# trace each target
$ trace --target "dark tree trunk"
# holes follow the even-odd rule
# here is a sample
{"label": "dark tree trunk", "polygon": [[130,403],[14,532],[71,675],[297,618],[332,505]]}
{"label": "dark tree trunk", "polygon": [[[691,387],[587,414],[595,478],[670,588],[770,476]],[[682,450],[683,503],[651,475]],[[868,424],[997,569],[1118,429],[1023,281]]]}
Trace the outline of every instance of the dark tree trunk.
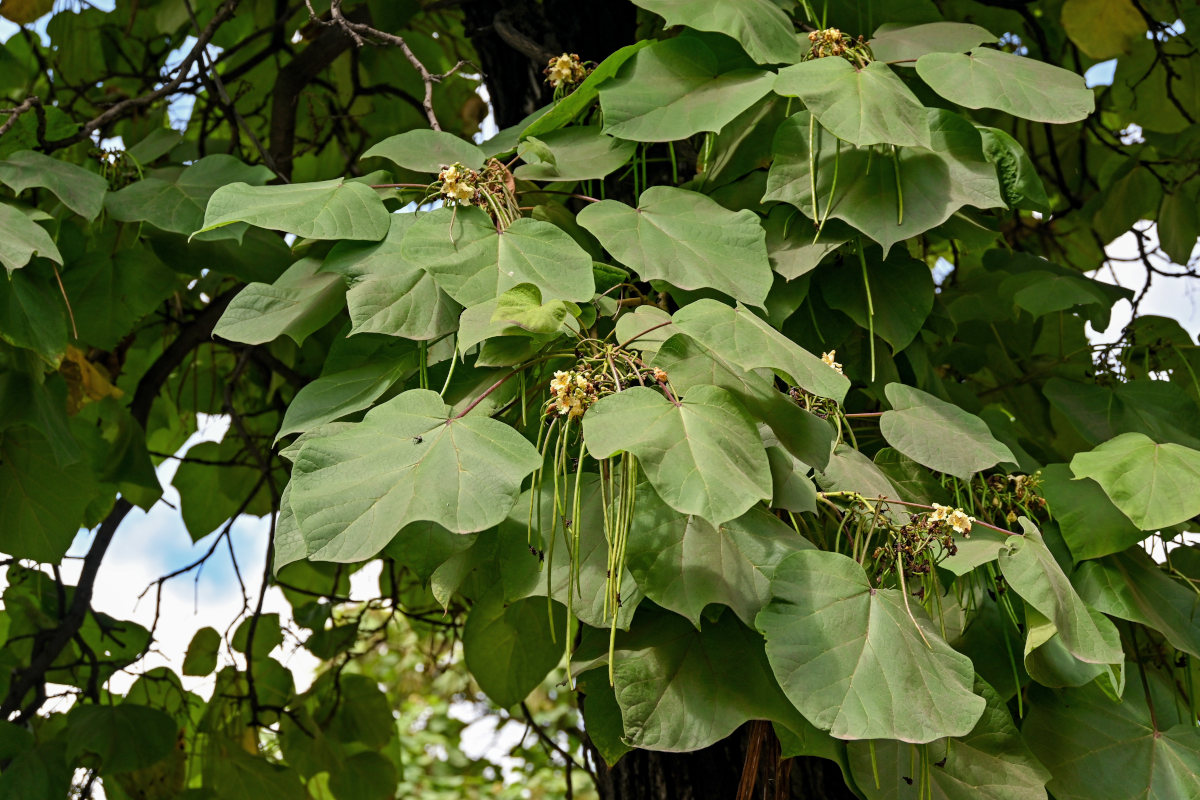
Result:
{"label": "dark tree trunk", "polygon": [[[835,762],[815,757],[800,757],[780,761],[777,741],[766,723],[747,723],[727,738],[703,750],[689,753],[665,753],[636,750],[626,754],[611,768],[606,768],[598,755],[594,760],[599,764],[598,787],[601,800],[855,800],[855,795],[846,786]],[[752,762],[753,783],[743,786],[743,776],[756,725],[761,725],[760,736],[763,730],[756,767]]]}
{"label": "dark tree trunk", "polygon": [[543,72],[549,58],[565,52],[576,53],[585,61],[599,61],[612,52],[635,41],[636,7],[626,1],[582,2],[574,0],[469,0],[463,4],[467,33],[478,54],[498,126],[504,128],[513,125],[552,100],[553,91],[545,82]]}

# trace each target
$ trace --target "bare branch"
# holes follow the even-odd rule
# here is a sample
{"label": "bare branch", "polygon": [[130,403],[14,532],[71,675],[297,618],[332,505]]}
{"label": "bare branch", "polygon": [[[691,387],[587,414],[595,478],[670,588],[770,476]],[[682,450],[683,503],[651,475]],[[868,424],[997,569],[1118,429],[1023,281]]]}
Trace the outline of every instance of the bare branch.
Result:
{"label": "bare branch", "polygon": [[48,142],[44,145],[47,152],[63,148],[88,139],[93,132],[141,107],[147,106],[174,93],[187,79],[193,66],[201,59],[218,28],[232,16],[240,0],[225,0],[205,27],[198,33],[196,44],[180,63],[173,78],[151,92],[116,103],[98,116],[83,124],[77,132],[68,137]]}
{"label": "bare branch", "polygon": [[44,144],[44,138],[46,125],[45,114],[40,98],[36,96],[30,96],[14,108],[1,110],[0,113],[11,115],[8,120],[0,125],[0,138],[14,126],[21,115],[30,110],[34,110],[38,120],[37,137],[40,144]]}
{"label": "bare branch", "polygon": [[330,19],[324,19],[316,14],[310,0],[305,0],[311,18],[315,23],[327,27],[336,27],[345,31],[353,40],[357,48],[369,44],[382,44],[398,47],[418,73],[424,85],[424,97],[422,106],[432,129],[442,131],[433,108],[433,85],[451,76],[469,62],[461,60],[445,73],[434,74],[429,71],[411,49],[403,37],[376,29],[364,23],[355,22],[346,18],[341,9],[343,0],[331,0]]}

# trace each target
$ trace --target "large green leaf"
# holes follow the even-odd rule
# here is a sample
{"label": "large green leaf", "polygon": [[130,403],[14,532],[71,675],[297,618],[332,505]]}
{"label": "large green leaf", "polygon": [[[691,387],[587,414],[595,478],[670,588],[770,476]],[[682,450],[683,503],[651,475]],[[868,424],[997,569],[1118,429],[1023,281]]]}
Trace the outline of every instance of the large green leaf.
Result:
{"label": "large green leaf", "polygon": [[984,28],[971,24],[956,22],[933,22],[915,25],[890,23],[879,27],[869,42],[874,56],[877,60],[887,62],[912,62],[924,54],[934,52],[963,53],[981,44],[995,42],[997,38]]}
{"label": "large green leaf", "polygon": [[623,720],[626,741],[639,748],[663,751],[689,751],[703,748],[727,737],[748,719],[774,719],[790,729],[818,735],[784,697],[765,659],[761,637],[727,613],[698,630],[679,615],[645,612],[629,635],[618,636],[613,670],[615,692]]}
{"label": "large green leaf", "polygon": [[477,145],[446,132],[422,129],[415,129],[391,136],[375,144],[364,153],[362,158],[380,157],[385,158],[404,168],[426,173],[439,173],[444,167],[457,163],[472,169],[477,169],[483,166],[485,154]]}
{"label": "large green leaf", "polygon": [[773,492],[769,464],[759,435],[747,412],[726,390],[713,386],[698,386],[687,392],[682,403],[673,402],[656,390],[637,386],[604,398],[589,409],[582,422],[589,454],[603,459],[623,451],[633,453],[660,497],[671,507],[683,513],[697,515],[716,525],[738,517],[759,500],[769,500]]}
{"label": "large green leaf", "polygon": [[674,326],[727,360],[748,371],[763,368],[773,369],[792,385],[800,387],[813,394],[842,402],[850,384],[848,379],[786,337],[740,304],[735,308],[713,300],[699,300],[684,307],[673,315]]}
{"label": "large green leaf", "polygon": [[1066,543],[1076,562],[1121,552],[1143,540],[1148,534],[1137,527],[1116,507],[1096,482],[1090,479],[1074,479],[1067,464],[1050,464],[1043,468],[1041,491]]}
{"label": "large green leaf", "polygon": [[387,235],[390,224],[390,215],[376,191],[364,184],[338,179],[304,184],[253,186],[240,182],[225,185],[216,190],[209,199],[200,233],[238,222],[313,239],[352,239],[378,241]]}
{"label": "large green leaf", "polygon": [[44,228],[39,225],[15,207],[4,203],[0,203],[0,264],[4,265],[10,275],[16,270],[26,265],[35,255],[53,260],[62,265],[63,259],[54,242]]}
{"label": "large green leaf", "polygon": [[32,430],[19,428],[0,433],[0,551],[13,557],[52,563],[60,561],[78,532],[85,509],[97,491],[90,471],[80,463],[60,468],[43,438]]}
{"label": "large green leaf", "polygon": [[[790,203],[812,219],[829,217],[842,220],[883,246],[885,256],[893,244],[940,225],[965,204],[985,209],[1004,205],[995,169],[983,154],[981,134],[964,119],[943,109],[928,109],[933,149],[901,148],[893,154],[877,154],[870,148],[839,147],[836,138],[819,125],[812,127],[813,140],[810,144],[810,114],[806,110],[792,116],[778,128],[773,148],[776,156],[769,173],[763,201],[776,200]],[[814,213],[813,185],[818,205]]]}
{"label": "large green leaf", "polygon": [[[229,155],[217,154],[202,158],[172,175],[167,171],[153,175],[108,195],[105,199],[105,208],[114,219],[129,222],[145,222],[164,231],[187,235],[204,226],[205,208],[214,192],[223,186],[238,182],[260,187],[273,177],[273,173],[264,166],[251,167]],[[226,238],[223,234],[201,236],[197,238]]]}
{"label": "large green leaf", "polygon": [[263,344],[286,334],[299,345],[311,334],[326,324],[343,307],[345,291],[343,282],[339,275],[319,272],[320,262],[314,258],[305,258],[295,263],[272,284],[251,283],[232,300],[214,329],[214,336],[248,344]]}
{"label": "large green leaf", "polygon": [[623,139],[654,142],[684,139],[702,131],[716,132],[771,90],[774,74],[759,70],[743,68],[721,74],[717,55],[704,43],[695,37],[677,37],[645,47],[625,63],[615,78],[602,84],[599,90],[605,132]]}
{"label": "large green leaf", "polygon": [[1125,552],[1081,564],[1074,580],[1080,595],[1093,607],[1106,614],[1145,625],[1162,633],[1175,648],[1200,658],[1200,596],[1189,586],[1170,577],[1141,548],[1131,548]]}
{"label": "large green leaf", "polygon": [[504,291],[523,282],[538,286],[544,300],[560,299],[580,302],[590,300],[595,290],[591,257],[561,229],[549,223],[528,218],[518,219],[502,233],[498,232],[491,220],[481,209],[471,207],[455,209],[445,208],[420,215],[405,235],[400,250],[401,257],[431,273],[440,288],[462,306],[471,306],[491,300]]}
{"label": "large green leaf", "polygon": [[809,549],[787,557],[776,568],[771,585],[772,601],[758,616],[756,624],[767,638],[767,655],[785,693],[811,723],[841,739],[890,739],[918,743],[969,734],[984,713],[985,700],[973,693],[974,670],[970,660],[947,645],[918,604],[910,603],[920,632],[907,611],[900,590],[875,588],[859,564],[841,554]]}
{"label": "large green leaf", "polygon": [[929,119],[924,106],[886,64],[876,60],[861,69],[844,59],[833,57],[810,60],[781,70],[774,84],[775,93],[799,97],[815,119],[829,132],[848,143],[859,147],[878,144],[932,148]]}
{"label": "large green leaf", "polygon": [[[935,800],[1046,800],[1045,784],[1050,775],[1034,756],[1020,735],[1004,702],[991,687],[977,677],[973,689],[987,701],[985,711],[973,730],[965,737],[937,740],[923,750],[895,741],[852,742],[847,746],[850,762],[857,784],[868,800],[919,800],[922,790],[923,774],[928,776],[925,797]],[[877,772],[879,779],[878,789],[874,777]]]}
{"label": "large green leaf", "polygon": [[845,313],[862,328],[870,329],[892,346],[893,352],[899,352],[912,343],[933,308],[935,289],[932,273],[926,264],[903,253],[894,252],[884,261],[880,261],[872,248],[867,255],[867,277],[847,275],[848,269],[822,271],[815,276],[820,282],[823,297],[829,306]]}
{"label": "large green leaf", "polygon": [[[0,281],[0,339],[16,347],[31,349],[52,365],[59,363],[67,347],[68,335],[64,301],[51,270],[43,264],[37,264],[10,274]],[[0,250],[5,246],[0,238]]]}
{"label": "large green leaf", "polygon": [[[788,395],[778,390],[770,373],[765,370],[748,371],[732,363],[699,341],[684,334],[674,334],[657,348],[652,364],[666,370],[673,389],[686,395],[696,387],[708,385],[719,386],[734,395],[755,419],[769,426],[777,439],[790,453],[811,466],[823,468],[829,459],[833,443],[833,428],[828,422],[803,409]],[[674,324],[659,330],[674,331]]]}
{"label": "large green leaf", "polygon": [[614,258],[635,270],[645,280],[663,280],[682,289],[712,288],[754,306],[762,306],[772,282],[771,269],[766,250],[765,233],[756,214],[750,211],[729,211],[705,195],[675,187],[655,186],[642,193],[636,209],[616,201],[601,201],[582,210],[578,216],[579,223],[597,237]]}
{"label": "large green leaf", "polygon": [[78,705],[70,713],[70,723],[67,729],[67,753],[72,759],[87,754],[98,757],[103,773],[111,774],[145,768],[166,757],[174,749],[178,727],[174,719],[162,711],[145,706],[127,703],[118,705]]}
{"label": "large green leaf", "polygon": [[29,150],[14,152],[7,160],[0,161],[0,182],[5,183],[18,194],[28,188],[43,187],[49,190],[68,208],[88,220],[94,219],[103,207],[108,184],[102,176],[71,163]]}
{"label": "large green leaf", "polygon": [[1123,433],[1134,432],[1145,434],[1156,441],[1200,449],[1200,420],[1195,413],[1195,401],[1176,383],[1160,380],[1137,379],[1106,386],[1090,381],[1070,381],[1055,376],[1044,384],[1043,393],[1055,409],[1059,411],[1090,446],[1098,445]]}
{"label": "large green leaf", "polygon": [[770,599],[769,586],[776,565],[788,554],[813,546],[795,531],[762,509],[752,509],[742,516],[716,527],[697,516],[682,515],[667,506],[655,496],[639,493],[627,553],[627,562],[639,588],[658,605],[682,615],[700,629],[702,612],[710,604],[728,605],[745,624],[753,625],[755,616]]}
{"label": "large green leaf", "polygon": [[556,605],[553,619],[548,611],[547,602],[541,598],[529,598],[506,604],[501,590],[486,592],[472,607],[462,632],[462,638],[465,663],[480,686],[498,706],[509,707],[522,702],[558,663],[563,654],[563,646],[553,642],[554,630],[562,631],[564,618],[561,607]]}
{"label": "large green leaf", "polygon": [[1158,444],[1144,434],[1131,432],[1122,434],[1090,451],[1077,453],[1071,461],[1071,468],[1076,478],[1091,478],[1097,482],[1116,506],[1142,530],[1151,531],[1186,521],[1200,512],[1200,451],[1176,444]]}
{"label": "large green leaf", "polygon": [[480,415],[450,418],[450,410],[432,390],[411,390],[371,410],[361,422],[337,430],[329,435],[306,438],[295,457],[290,501],[311,559],[348,562],[363,560],[380,551],[402,527],[414,521],[427,520],[459,533],[476,532],[500,523],[518,497],[521,480],[541,464],[536,449],[508,425]]}
{"label": "large green leaf", "polygon": [[698,30],[725,34],[737,40],[756,62],[762,64],[793,63],[801,59],[809,49],[806,45],[802,45],[791,20],[773,0],[713,0],[697,4],[691,0],[636,0],[636,4],[663,17],[667,26],[682,25]]}
{"label": "large green leaf", "polygon": [[1006,581],[1026,602],[1053,623],[1065,647],[1076,659],[1091,664],[1118,664],[1124,661],[1119,634],[1113,624],[1102,614],[1088,607],[1078,595],[1045,543],[1039,531],[1024,518],[1020,518],[1024,536],[1011,535],[999,553],[998,563]]}
{"label": "large green leaf", "polygon": [[634,153],[636,146],[633,142],[619,140],[602,133],[599,126],[573,126],[544,134],[539,138],[527,137],[519,151],[525,163],[515,169],[514,176],[519,179],[538,181],[576,181],[603,178],[628,162]]}
{"label": "large green leaf", "polygon": [[71,260],[62,275],[64,291],[70,300],[79,341],[110,351],[128,334],[134,324],[152,311],[178,287],[180,279],[148,249],[127,247],[110,256],[103,251],[90,251],[81,258]]}
{"label": "large green leaf", "polygon": [[1088,116],[1094,109],[1094,94],[1085,85],[1082,77],[1070,71],[1033,59],[980,46],[967,53],[931,53],[921,56],[916,63],[917,73],[931,88],[947,100],[968,108],[994,108],[1022,118],[1042,122],[1059,123],[1076,122]]}
{"label": "large green leaf", "polygon": [[324,261],[320,271],[340,273],[351,282],[346,297],[353,333],[377,333],[417,340],[435,339],[454,330],[461,307],[444,292],[429,273],[400,254],[403,238],[417,218],[416,214],[393,214],[388,234],[383,241],[371,244],[344,242],[337,244]]}
{"label": "large green leaf", "polygon": [[1053,775],[1047,786],[1057,800],[1170,800],[1200,796],[1200,734],[1193,721],[1180,717],[1172,693],[1151,675],[1149,684],[1157,716],[1157,730],[1142,690],[1129,691],[1121,702],[1115,702],[1094,684],[1080,689],[1036,692],[1021,730],[1031,750]]}
{"label": "large green leaf", "polygon": [[1015,462],[1016,458],[1006,446],[995,439],[984,421],[955,406],[918,389],[899,383],[890,383],[884,389],[892,409],[884,412],[880,420],[880,431],[889,444],[897,450],[922,465],[967,480],[975,473],[1001,462]]}

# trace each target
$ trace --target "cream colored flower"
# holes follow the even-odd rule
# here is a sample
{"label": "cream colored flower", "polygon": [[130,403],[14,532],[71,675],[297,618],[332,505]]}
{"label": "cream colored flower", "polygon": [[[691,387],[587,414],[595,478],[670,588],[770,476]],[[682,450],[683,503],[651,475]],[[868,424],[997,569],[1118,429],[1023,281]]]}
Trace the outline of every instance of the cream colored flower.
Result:
{"label": "cream colored flower", "polygon": [[552,380],[550,384],[551,391],[558,394],[565,393],[569,387],[571,376],[569,372],[559,370],[555,372]]}
{"label": "cream colored flower", "polygon": [[562,55],[549,61],[547,73],[549,81],[552,87],[556,88],[565,83],[574,83],[578,61],[568,54],[564,52]]}
{"label": "cream colored flower", "polygon": [[930,514],[929,518],[931,522],[938,522],[946,520],[953,510],[951,507],[942,505],[937,503],[933,503],[934,509]]}
{"label": "cream colored flower", "polygon": [[948,517],[947,520],[956,533],[966,535],[970,532],[975,521],[973,517],[969,516],[961,509],[955,508]]}
{"label": "cream colored flower", "polygon": [[454,164],[443,169],[438,175],[442,183],[441,194],[449,200],[461,204],[468,203],[473,199],[475,192],[472,182],[475,176],[472,172],[459,164]]}
{"label": "cream colored flower", "polygon": [[840,374],[843,374],[843,370],[842,365],[835,360],[836,350],[832,350],[822,354],[821,358],[824,363],[829,366]]}

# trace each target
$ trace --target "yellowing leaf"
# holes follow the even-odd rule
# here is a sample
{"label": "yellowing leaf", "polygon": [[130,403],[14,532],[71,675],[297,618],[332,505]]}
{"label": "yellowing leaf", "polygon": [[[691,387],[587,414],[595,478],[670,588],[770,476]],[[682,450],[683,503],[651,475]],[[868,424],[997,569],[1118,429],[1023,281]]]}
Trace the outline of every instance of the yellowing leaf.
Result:
{"label": "yellowing leaf", "polygon": [[5,18],[19,25],[29,24],[53,10],[54,0],[1,0],[0,5],[0,16]]}
{"label": "yellowing leaf", "polygon": [[1129,53],[1132,45],[1147,32],[1147,24],[1130,0],[1067,0],[1063,4],[1061,14],[1062,25],[1069,38],[1088,56],[1095,59],[1108,59]]}
{"label": "yellowing leaf", "polygon": [[107,375],[90,362],[82,351],[69,344],[59,369],[66,380],[68,388],[67,410],[72,416],[88,403],[108,397],[121,398],[124,392],[112,384]]}

